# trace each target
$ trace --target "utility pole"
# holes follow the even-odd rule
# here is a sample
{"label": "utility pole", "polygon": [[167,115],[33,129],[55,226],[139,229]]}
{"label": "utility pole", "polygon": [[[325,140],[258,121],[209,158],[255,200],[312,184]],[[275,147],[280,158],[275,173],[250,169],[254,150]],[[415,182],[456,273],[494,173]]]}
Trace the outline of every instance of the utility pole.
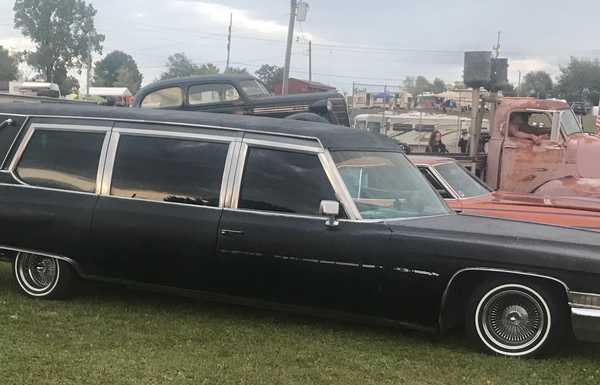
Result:
{"label": "utility pole", "polygon": [[88,59],[87,57],[86,80],[86,91],[85,95],[90,97],[90,85],[91,81],[92,63],[92,55],[90,51]]}
{"label": "utility pole", "polygon": [[309,81],[312,81],[312,42],[313,41],[309,40],[308,45],[308,49],[309,67]]}
{"label": "utility pole", "polygon": [[521,97],[521,72],[519,69],[518,74],[518,81],[517,92],[517,96]]}
{"label": "utility pole", "polygon": [[297,0],[291,0],[290,15],[288,30],[287,43],[285,58],[284,72],[283,81],[282,94],[287,96],[288,92],[288,88],[290,68],[291,56],[293,39],[295,23],[297,7]]}
{"label": "utility pole", "polygon": [[497,37],[497,41],[496,45],[493,47],[493,51],[494,49],[496,53],[496,59],[499,58],[500,50],[500,45],[501,35],[502,31],[498,31]]}
{"label": "utility pole", "polygon": [[232,13],[230,13],[230,21],[228,30],[227,49],[227,57],[225,71],[226,73],[229,69],[230,63],[231,40],[232,28]]}

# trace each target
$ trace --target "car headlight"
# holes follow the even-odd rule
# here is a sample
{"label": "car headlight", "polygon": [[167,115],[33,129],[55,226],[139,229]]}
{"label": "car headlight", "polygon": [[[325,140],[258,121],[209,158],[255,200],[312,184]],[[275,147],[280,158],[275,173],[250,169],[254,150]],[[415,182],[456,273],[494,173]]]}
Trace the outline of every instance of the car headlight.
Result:
{"label": "car headlight", "polygon": [[596,308],[600,309],[600,294],[583,293],[575,292],[570,292],[570,301],[572,305],[589,308]]}
{"label": "car headlight", "polygon": [[328,99],[327,104],[327,109],[330,113],[333,109],[333,104],[330,99],[329,101]]}

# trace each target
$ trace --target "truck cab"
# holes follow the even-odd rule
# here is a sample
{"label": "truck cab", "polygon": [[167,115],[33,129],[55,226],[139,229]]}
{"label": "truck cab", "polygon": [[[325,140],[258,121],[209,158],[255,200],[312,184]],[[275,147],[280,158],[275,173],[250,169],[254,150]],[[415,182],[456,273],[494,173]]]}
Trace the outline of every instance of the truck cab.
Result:
{"label": "truck cab", "polygon": [[[532,193],[549,196],[564,195],[573,195],[593,197],[600,197],[600,170],[596,165],[600,157],[600,137],[594,136],[584,133],[578,120],[566,102],[558,100],[540,100],[529,98],[501,98],[498,103],[496,113],[496,123],[492,129],[488,150],[486,181],[492,188],[513,192]],[[536,142],[530,139],[516,137],[510,133],[509,125],[513,114],[520,114],[527,119],[526,124],[521,126],[520,131],[535,135],[540,139]]]}

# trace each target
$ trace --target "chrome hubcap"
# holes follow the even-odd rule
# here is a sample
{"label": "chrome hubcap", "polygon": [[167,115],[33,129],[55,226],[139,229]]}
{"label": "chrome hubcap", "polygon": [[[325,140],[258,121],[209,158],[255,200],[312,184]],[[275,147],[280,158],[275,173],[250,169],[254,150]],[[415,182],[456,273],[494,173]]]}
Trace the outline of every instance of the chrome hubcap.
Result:
{"label": "chrome hubcap", "polygon": [[498,345],[507,349],[522,349],[528,346],[537,340],[543,332],[545,325],[545,316],[542,308],[539,302],[528,293],[516,290],[506,290],[493,295],[486,303],[481,314],[483,327],[486,335]]}
{"label": "chrome hubcap", "polygon": [[58,273],[58,263],[55,259],[32,254],[20,254],[18,258],[18,263],[17,267],[19,276],[22,283],[24,285],[30,290],[36,292],[42,292],[48,290],[55,284]]}

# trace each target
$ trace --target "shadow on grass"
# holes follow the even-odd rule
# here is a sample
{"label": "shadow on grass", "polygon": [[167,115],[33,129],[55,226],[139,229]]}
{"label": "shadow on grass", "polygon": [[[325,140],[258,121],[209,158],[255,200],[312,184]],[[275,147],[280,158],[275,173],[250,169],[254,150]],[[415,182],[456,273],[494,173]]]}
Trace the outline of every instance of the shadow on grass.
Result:
{"label": "shadow on grass", "polygon": [[[213,318],[242,322],[249,321],[276,324],[280,326],[294,328],[307,326],[322,331],[326,330],[347,334],[362,335],[370,339],[393,342],[401,344],[427,344],[440,349],[463,353],[473,352],[474,346],[468,342],[462,328],[451,330],[443,336],[389,326],[355,323],[328,318],[253,308],[245,306],[220,303],[192,297],[154,291],[149,291],[124,285],[93,281],[79,281],[75,296],[67,301],[87,307],[115,306],[121,308],[126,308],[143,313],[155,311],[191,315],[209,314]],[[600,352],[600,345],[572,341],[562,345],[559,352],[551,357],[559,359],[580,357],[586,359],[597,357]],[[9,269],[0,265],[0,291],[10,291],[17,294]],[[22,296],[23,301],[35,301]]]}

